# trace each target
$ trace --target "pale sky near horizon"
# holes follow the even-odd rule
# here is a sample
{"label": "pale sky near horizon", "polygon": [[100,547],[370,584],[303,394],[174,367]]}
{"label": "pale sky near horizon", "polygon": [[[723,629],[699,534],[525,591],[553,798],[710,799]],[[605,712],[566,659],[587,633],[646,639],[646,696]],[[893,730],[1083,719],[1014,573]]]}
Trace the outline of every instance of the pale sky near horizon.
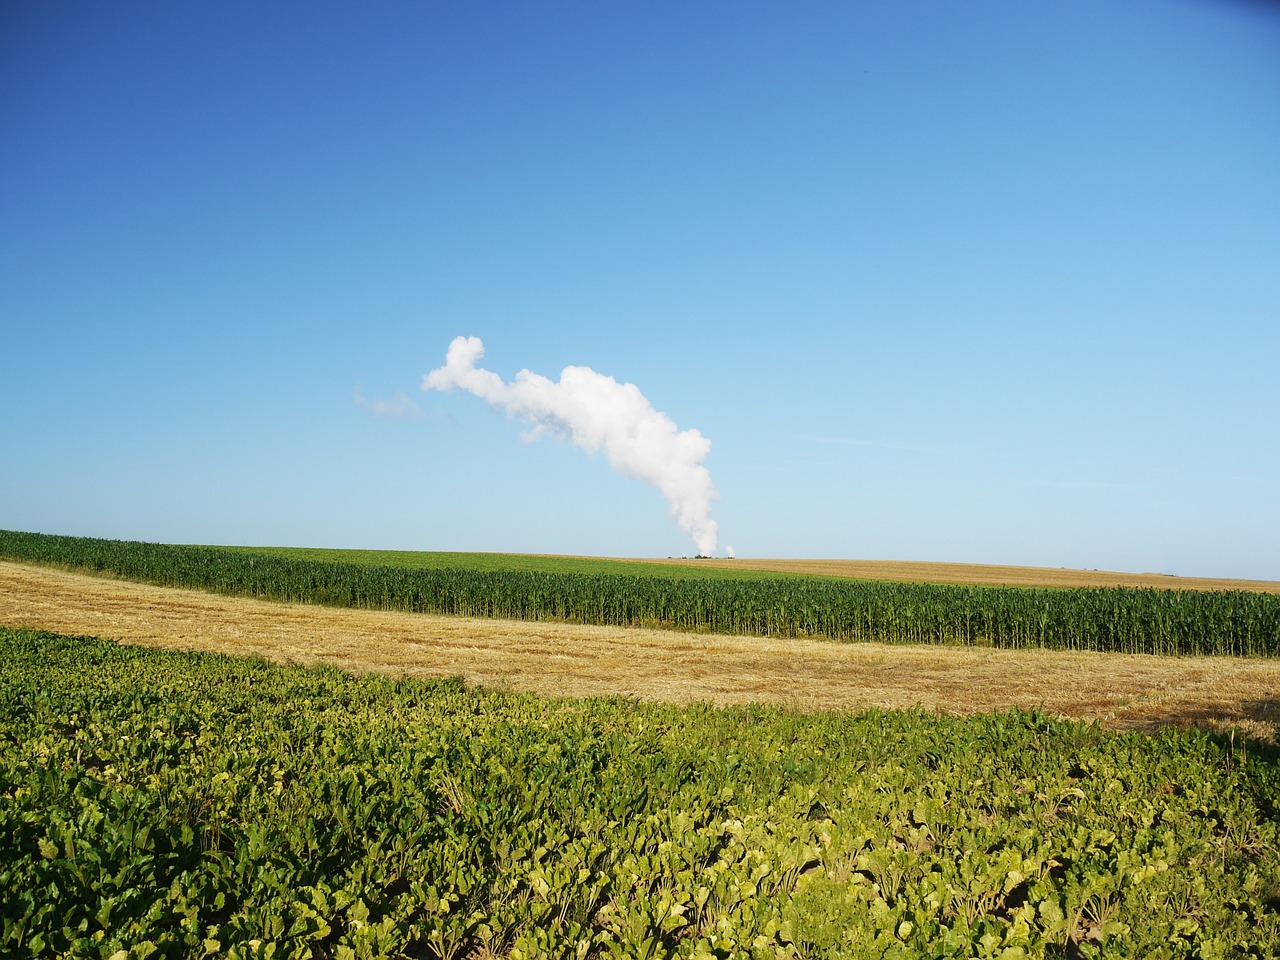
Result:
{"label": "pale sky near horizon", "polygon": [[170,542],[660,556],[694,553],[657,488],[554,436],[522,440],[530,427],[469,393],[420,390],[457,335],[483,339],[483,367],[510,382],[522,368],[555,380],[572,364],[633,385],[677,426],[707,437],[719,551],[768,556],[990,562],[1280,580],[1280,5],[1240,0],[1036,3],[370,3],[5,3],[0,23],[0,528]]}

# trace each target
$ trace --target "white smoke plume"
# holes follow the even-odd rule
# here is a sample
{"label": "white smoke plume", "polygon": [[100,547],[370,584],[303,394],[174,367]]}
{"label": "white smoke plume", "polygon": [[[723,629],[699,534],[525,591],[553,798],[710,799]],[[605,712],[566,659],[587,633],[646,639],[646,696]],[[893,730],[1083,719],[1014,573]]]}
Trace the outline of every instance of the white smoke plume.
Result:
{"label": "white smoke plume", "polygon": [[711,555],[717,547],[718,527],[710,517],[711,503],[718,498],[708,469],[701,464],[712,444],[696,429],[679,431],[670,418],[655,409],[634,384],[622,383],[582,366],[566,366],[558,383],[524,369],[510,382],[504,382],[498,374],[475,366],[485,352],[480,338],[458,336],[449,345],[445,364],[423,376],[423,391],[464,389],[512,416],[532,424],[534,437],[547,433],[570,440],[591,454],[602,448],[612,469],[656,486],[668,502],[673,520],[692,538],[700,555]]}

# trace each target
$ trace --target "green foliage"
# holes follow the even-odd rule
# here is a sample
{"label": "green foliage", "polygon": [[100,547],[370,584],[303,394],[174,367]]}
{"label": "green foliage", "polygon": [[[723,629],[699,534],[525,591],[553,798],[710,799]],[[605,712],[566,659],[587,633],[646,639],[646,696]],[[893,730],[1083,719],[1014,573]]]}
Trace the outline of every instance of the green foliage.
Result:
{"label": "green foliage", "polygon": [[735,634],[826,637],[834,640],[900,643],[943,643],[1164,654],[1280,655],[1280,596],[1237,591],[1203,592],[1121,588],[1042,589],[893,583],[825,578],[762,576],[745,579],[669,574],[666,567],[647,566],[648,576],[532,569],[378,566],[355,562],[333,562],[242,550],[98,540],[0,531],[0,557],[104,572],[161,585],[188,587],[244,596],[352,607],[533,620],[556,620],[603,625],[640,625]]}
{"label": "green foliage", "polygon": [[39,957],[551,957],[574,958],[1274,957],[1280,947],[1279,758],[1275,749],[1242,739],[1183,732],[1118,735],[1028,712],[959,719],[915,712],[799,715],[771,708],[676,708],[618,699],[571,701],[464,688],[460,681],[362,677],[229,657],[161,652],[90,639],[0,629],[0,955]]}
{"label": "green foliage", "polygon": [[291,560],[308,560],[378,567],[489,572],[513,571],[550,574],[605,574],[614,576],[647,577],[657,576],[667,579],[731,579],[744,580],[797,578],[802,575],[699,565],[659,565],[649,561],[605,558],[519,554],[272,547],[219,546],[213,549]]}

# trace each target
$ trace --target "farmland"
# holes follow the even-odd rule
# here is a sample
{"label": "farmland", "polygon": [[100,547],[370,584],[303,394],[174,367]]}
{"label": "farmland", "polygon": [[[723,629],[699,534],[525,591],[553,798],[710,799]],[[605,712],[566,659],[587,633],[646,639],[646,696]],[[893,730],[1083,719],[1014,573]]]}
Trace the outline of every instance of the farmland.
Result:
{"label": "farmland", "polygon": [[1225,730],[1238,726],[1268,739],[1280,719],[1280,658],[1178,657],[1032,649],[832,642],[811,638],[766,638],[549,622],[501,620],[285,603],[150,585],[54,569],[0,562],[0,624],[114,638],[146,646],[262,656],[276,661],[333,666],[349,671],[430,677],[462,675],[472,684],[559,696],[591,697],[620,694],[669,703],[770,704],[801,710],[923,709],[960,714],[1036,708],[1118,729],[1154,729],[1171,723]]}
{"label": "farmland", "polygon": [[564,700],[465,687],[456,680],[391,679],[232,657],[158,651],[90,639],[4,630],[0,640],[0,948],[15,956],[515,957],[1268,957],[1280,946],[1280,841],[1276,824],[1277,758],[1274,748],[1206,733],[1115,734],[1030,711],[960,718],[916,712],[803,714],[762,707],[672,707],[611,698]]}
{"label": "farmland", "polygon": [[715,576],[685,567],[651,565],[649,569],[679,571],[671,574],[634,575],[529,569],[391,566],[294,558],[265,552],[121,542],[0,532],[0,557],[109,573],[160,585],[189,587],[260,598],[361,608],[540,621],[563,621],[609,626],[656,626],[686,631],[767,636],[816,636],[834,640],[916,644],[929,643],[1160,654],[1280,655],[1280,595],[1241,591],[1179,591],[1117,587],[1064,589],[917,584],[779,575],[730,576],[714,567]]}
{"label": "farmland", "polygon": [[1173,576],[1168,574],[962,563],[849,560],[781,559],[669,559],[657,562],[664,565],[693,566],[740,573],[764,573],[902,582],[994,586],[1076,588],[1083,587],[1121,587],[1218,592],[1237,591],[1280,593],[1280,581]]}
{"label": "farmland", "polygon": [[728,579],[805,577],[974,586],[1053,587],[1120,587],[1217,592],[1237,591],[1280,594],[1280,581],[1183,577],[1152,573],[1138,574],[1106,571],[972,564],[836,560],[674,558],[634,560],[540,555],[272,547],[219,547],[236,553],[383,567],[404,567],[415,569],[513,570],[548,573],[572,573]]}
{"label": "farmland", "polygon": [[[1280,945],[1280,753],[1274,742],[1280,662],[1265,639],[1272,596],[1242,591],[1060,590],[889,584],[691,564],[658,564],[493,555],[299,555],[301,551],[182,547],[1,534],[0,591],[0,955],[99,957],[854,957],[1274,957]],[[1015,635],[830,637],[780,618],[760,632],[729,630],[718,603],[795,596],[832,603],[842,588],[897,604],[973,604],[1016,632],[1019,607],[1056,595],[1063,624],[1101,596],[1137,632],[1146,622],[1123,605],[1206,618],[1203,646],[1217,655],[1167,656],[1147,644],[1039,643]],[[589,623],[606,590],[643,597],[649,583],[704,619],[682,632],[674,614]],[[487,587],[523,609],[524,619],[499,619],[493,598],[477,618],[457,611]],[[451,586],[449,614],[421,612],[429,584]],[[1209,642],[1249,619],[1256,625],[1230,643]]]}

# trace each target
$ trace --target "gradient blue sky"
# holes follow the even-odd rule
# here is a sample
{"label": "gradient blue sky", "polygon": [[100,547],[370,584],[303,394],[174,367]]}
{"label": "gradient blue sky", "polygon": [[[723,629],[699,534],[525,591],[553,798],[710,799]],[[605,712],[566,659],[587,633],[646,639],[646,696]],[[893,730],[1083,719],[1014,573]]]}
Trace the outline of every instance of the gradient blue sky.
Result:
{"label": "gradient blue sky", "polygon": [[[12,2],[0,8],[0,528],[165,541],[654,556],[693,552],[656,491],[561,441],[521,442],[522,427],[469,394],[423,394],[418,385],[459,333],[484,339],[487,367],[510,379],[523,367],[554,378],[571,363],[636,384],[661,412],[709,437],[721,540],[740,555],[974,561],[1280,579],[1280,13],[1273,4],[1200,0],[1073,2],[346,4]],[[407,396],[421,414],[395,418],[372,408]]]}

